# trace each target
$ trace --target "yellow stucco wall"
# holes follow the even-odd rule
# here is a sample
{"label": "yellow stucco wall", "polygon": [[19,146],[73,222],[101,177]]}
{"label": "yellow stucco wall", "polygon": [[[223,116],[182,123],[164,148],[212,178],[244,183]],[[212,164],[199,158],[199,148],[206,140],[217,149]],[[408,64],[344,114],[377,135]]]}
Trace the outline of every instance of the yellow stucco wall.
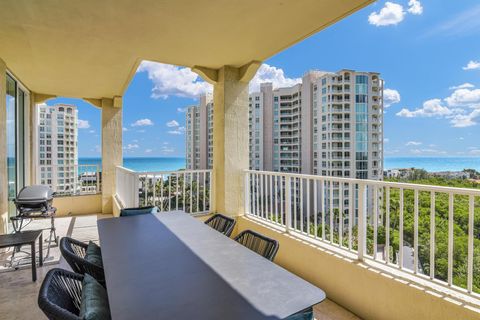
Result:
{"label": "yellow stucco wall", "polygon": [[57,216],[63,216],[73,214],[78,215],[87,214],[102,213],[102,194],[95,194],[93,195],[88,195],[65,197],[58,197],[54,198],[53,202],[53,206],[57,208]]}
{"label": "yellow stucco wall", "polygon": [[355,260],[350,260],[282,232],[270,228],[263,224],[243,216],[237,218],[237,232],[247,229],[251,229],[279,241],[280,247],[275,262],[324,290],[330,299],[364,319],[381,320],[389,319],[396,320],[433,320],[454,319],[458,320],[469,319],[480,319],[480,314],[456,302],[449,301],[443,297],[428,292],[423,288],[374,270]]}

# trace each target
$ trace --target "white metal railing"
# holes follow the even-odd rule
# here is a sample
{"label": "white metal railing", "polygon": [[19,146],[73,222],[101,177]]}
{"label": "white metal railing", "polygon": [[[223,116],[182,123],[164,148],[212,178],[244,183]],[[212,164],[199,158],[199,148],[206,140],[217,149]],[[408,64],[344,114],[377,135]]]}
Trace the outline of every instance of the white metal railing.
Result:
{"label": "white metal railing", "polygon": [[92,194],[96,194],[101,192],[101,176],[100,165],[94,164],[82,164],[78,165],[39,165],[37,169],[37,178],[36,183],[50,186],[57,196],[70,196]]}
{"label": "white metal railing", "polygon": [[427,280],[442,284],[469,294],[478,294],[480,290],[480,223],[475,222],[475,215],[480,214],[480,190],[439,186],[414,184],[284,173],[246,170],[245,175],[245,202],[246,214],[273,223],[288,232],[304,235],[340,248],[356,255],[359,260],[374,260],[410,273]]}
{"label": "white metal railing", "polygon": [[162,211],[182,210],[191,214],[196,214],[209,213],[211,208],[210,199],[212,187],[212,170],[191,170],[169,171],[147,172],[137,172],[121,167],[116,167],[116,195],[117,199],[123,207],[134,207],[155,205]]}

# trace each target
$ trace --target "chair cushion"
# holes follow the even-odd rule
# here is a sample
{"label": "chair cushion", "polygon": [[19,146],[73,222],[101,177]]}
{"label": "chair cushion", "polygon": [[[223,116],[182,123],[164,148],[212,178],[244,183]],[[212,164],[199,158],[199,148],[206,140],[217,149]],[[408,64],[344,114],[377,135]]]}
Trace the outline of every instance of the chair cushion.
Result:
{"label": "chair cushion", "polygon": [[104,287],[95,280],[94,278],[87,274],[85,274],[82,284],[82,297],[79,316],[83,319],[88,320],[106,320],[111,319],[110,313],[107,293]]}
{"label": "chair cushion", "polygon": [[313,314],[313,308],[309,308],[302,311],[292,315],[286,318],[286,320],[312,320],[314,319]]}
{"label": "chair cushion", "polygon": [[101,254],[101,249],[98,245],[91,241],[90,240],[86,250],[85,260],[96,265],[100,267],[103,267],[102,255]]}
{"label": "chair cushion", "polygon": [[155,206],[150,206],[148,207],[130,208],[122,209],[120,212],[120,216],[122,217],[129,216],[133,216],[145,214],[156,213],[158,212],[158,208]]}

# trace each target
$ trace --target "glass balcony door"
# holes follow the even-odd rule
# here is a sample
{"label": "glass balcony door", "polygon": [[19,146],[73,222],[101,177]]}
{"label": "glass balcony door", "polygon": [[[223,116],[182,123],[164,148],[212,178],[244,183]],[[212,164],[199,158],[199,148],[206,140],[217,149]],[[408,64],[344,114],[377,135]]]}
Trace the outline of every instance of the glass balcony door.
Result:
{"label": "glass balcony door", "polygon": [[24,141],[25,135],[25,116],[24,118],[26,99],[26,91],[22,89],[14,78],[7,74],[6,77],[6,109],[7,118],[6,122],[7,140],[7,157],[8,199],[9,203],[8,207],[9,217],[16,215],[16,209],[13,202],[18,192],[25,184],[25,145]]}

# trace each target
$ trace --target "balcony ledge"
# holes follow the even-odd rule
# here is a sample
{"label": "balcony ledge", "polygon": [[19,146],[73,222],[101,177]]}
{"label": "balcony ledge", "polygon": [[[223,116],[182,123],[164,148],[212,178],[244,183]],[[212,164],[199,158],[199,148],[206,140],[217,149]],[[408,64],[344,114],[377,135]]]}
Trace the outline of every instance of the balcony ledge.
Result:
{"label": "balcony ledge", "polygon": [[476,294],[472,295],[457,289],[448,287],[440,282],[431,280],[426,276],[417,275],[394,266],[368,259],[359,262],[356,254],[296,232],[287,233],[282,227],[255,217],[245,215],[238,218],[238,230],[251,229],[279,240],[281,249],[275,262],[321,288],[327,293],[327,297],[347,309],[365,319],[480,319],[480,301]]}

